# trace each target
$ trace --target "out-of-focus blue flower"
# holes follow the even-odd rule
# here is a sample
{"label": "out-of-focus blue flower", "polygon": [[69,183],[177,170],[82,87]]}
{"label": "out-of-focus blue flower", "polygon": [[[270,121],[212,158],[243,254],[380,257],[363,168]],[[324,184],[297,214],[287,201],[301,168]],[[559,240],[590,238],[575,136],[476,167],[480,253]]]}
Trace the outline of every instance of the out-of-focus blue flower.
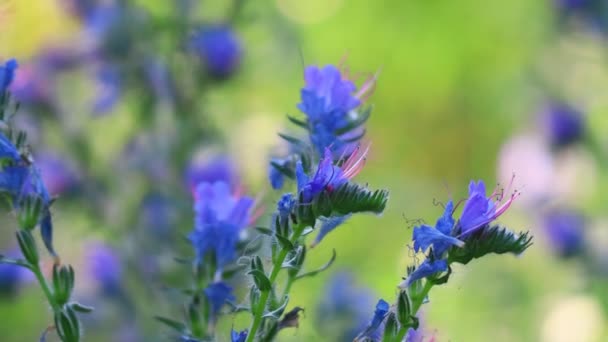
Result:
{"label": "out-of-focus blue flower", "polygon": [[122,81],[118,69],[112,65],[104,64],[97,70],[96,75],[97,86],[96,97],[93,104],[93,114],[103,114],[111,110],[120,98],[122,90]]}
{"label": "out-of-focus blue flower", "polygon": [[122,273],[123,273],[122,266],[116,251],[111,248],[111,247],[100,242],[96,242],[88,244],[86,251],[86,257],[88,269],[92,278],[96,280],[99,285],[101,290],[106,294],[115,294],[121,291]]}
{"label": "out-of-focus blue flower", "polygon": [[377,303],[372,320],[370,322],[364,332],[359,335],[358,338],[369,337],[370,338],[376,334],[382,324],[390,309],[389,303],[381,299]]}
{"label": "out-of-focus blue flower", "polygon": [[231,333],[231,342],[245,342],[247,338],[248,332],[249,331],[245,330],[238,332],[234,330],[232,330]]}
{"label": "out-of-focus blue flower", "polygon": [[168,238],[178,218],[176,204],[168,198],[158,193],[150,193],[144,197],[140,206],[140,223],[146,230],[154,232],[154,236],[156,236],[164,241]]}
{"label": "out-of-focus blue flower", "polygon": [[[419,325],[418,329],[409,328],[405,337],[404,342],[423,342],[425,336],[424,335],[423,319],[420,314],[420,311],[417,316],[417,317],[419,321]],[[433,342],[435,340],[433,339],[429,339],[429,342]]]}
{"label": "out-of-focus blue flower", "polygon": [[35,104],[46,103],[50,102],[50,96],[49,81],[45,73],[41,70],[35,69],[33,65],[26,65],[20,67],[14,78],[14,81],[10,87],[11,92],[15,99],[21,103]]}
{"label": "out-of-focus blue flower", "polygon": [[277,210],[280,216],[284,218],[287,218],[292,212],[296,204],[296,200],[292,193],[287,193],[282,195],[277,204]]}
{"label": "out-of-focus blue flower", "polygon": [[443,216],[438,219],[434,228],[427,225],[422,225],[415,227],[413,232],[414,250],[416,252],[427,250],[430,246],[433,246],[433,251],[436,258],[441,258],[442,254],[451,246],[462,246],[465,244],[456,238],[451,236],[454,225],[454,220],[452,217],[452,213],[454,209],[453,201],[449,200],[445,207]]}
{"label": "out-of-focus blue flower", "polygon": [[350,112],[357,108],[373,89],[375,78],[368,79],[358,92],[355,84],[344,77],[338,68],[332,65],[328,65],[322,68],[315,66],[310,66],[305,69],[305,86],[301,91],[301,101],[297,107],[307,116],[311,141],[317,150],[319,154],[323,154],[326,148],[330,148],[337,157],[350,154],[357,144],[357,138],[363,135],[364,131],[362,127],[352,130],[346,129],[356,116]]}
{"label": "out-of-focus blue flower", "polygon": [[74,190],[80,184],[80,175],[79,175],[75,165],[69,160],[65,159],[54,153],[49,152],[40,154],[36,159],[36,163],[40,170],[43,181],[47,188],[50,195],[54,196]]}
{"label": "out-of-focus blue flower", "polygon": [[15,75],[15,71],[18,67],[18,63],[15,59],[11,59],[7,61],[2,65],[0,65],[0,93],[4,93],[10,85],[13,80]]}
{"label": "out-of-focus blue flower", "polygon": [[543,219],[543,227],[550,246],[556,254],[562,257],[568,257],[573,255],[580,251],[583,247],[584,239],[585,220],[583,216],[573,211],[567,210],[556,210],[546,214]]}
{"label": "out-of-focus blue flower", "polygon": [[415,269],[399,287],[405,288],[409,287],[413,283],[418,280],[425,278],[438,273],[448,271],[448,265],[446,260],[433,260],[427,259]]}
{"label": "out-of-focus blue flower", "polygon": [[[0,295],[11,296],[15,294],[21,284],[26,283],[32,280],[32,276],[26,268],[19,266],[10,264],[0,263]],[[15,258],[22,258],[21,252],[16,249],[14,249],[5,255],[8,257]]]}
{"label": "out-of-focus blue flower", "polygon": [[484,182],[480,180],[478,183],[471,181],[469,187],[469,196],[466,202],[459,222],[460,232],[460,236],[467,236],[490,223],[501,215],[508,209],[519,193],[515,192],[503,203],[500,203],[505,196],[504,193],[498,193],[496,189],[489,197],[486,197],[486,190]]}
{"label": "out-of-focus blue flower", "polygon": [[[269,180],[273,189],[277,190],[282,188],[284,184],[285,178],[285,177],[282,172],[281,172],[275,167],[271,164],[269,166],[269,175],[268,173]],[[285,161],[281,159],[277,158],[273,158],[271,162],[277,163],[278,164],[282,166],[285,164]]]}
{"label": "out-of-focus blue flower", "polygon": [[149,87],[150,87],[157,99],[162,100],[169,100],[173,98],[174,91],[170,73],[168,67],[158,59],[153,59],[145,63],[144,69]]}
{"label": "out-of-focus blue flower", "polygon": [[[367,289],[356,287],[354,278],[349,272],[337,272],[331,279],[323,292],[324,294],[318,306],[316,322],[324,335],[333,340],[348,342],[353,341],[357,334],[365,329],[369,322],[369,316],[368,308],[372,306],[374,302],[374,295]],[[379,337],[379,331],[371,336]]]}
{"label": "out-of-focus blue flower", "polygon": [[229,158],[222,155],[209,158],[202,158],[199,160],[195,160],[190,163],[185,172],[185,178],[189,189],[194,190],[198,184],[205,182],[207,183],[222,182],[229,184],[232,190],[239,184],[239,176],[234,162]]}
{"label": "out-of-focus blue flower", "polygon": [[217,25],[215,26],[207,26],[197,31],[192,38],[190,44],[191,48],[203,62],[209,74],[215,77],[224,78],[233,74],[240,64],[242,53],[241,43],[238,37],[231,27],[223,25]]}
{"label": "out-of-focus blue flower", "polygon": [[215,282],[204,289],[204,293],[210,304],[212,316],[217,316],[224,304],[228,301],[234,300],[234,297],[232,293],[233,288],[223,282]]}
{"label": "out-of-focus blue flower", "polygon": [[559,13],[563,19],[574,18],[587,25],[589,29],[605,34],[608,32],[608,14],[607,16],[608,4],[603,0],[556,0],[556,6]]}
{"label": "out-of-focus blue flower", "polygon": [[572,107],[563,103],[559,103],[555,102],[548,105],[541,118],[542,127],[552,146],[561,147],[580,141],[585,133],[585,122],[583,114],[579,111]]}
{"label": "out-of-focus blue flower", "polygon": [[251,212],[254,202],[252,198],[232,193],[229,185],[223,181],[213,183],[202,183],[197,186],[195,193],[195,228],[189,237],[196,250],[197,260],[202,260],[209,252],[215,256],[218,267],[221,268],[236,258],[236,247],[240,233],[251,221]]}
{"label": "out-of-focus blue flower", "polygon": [[332,153],[330,149],[325,149],[324,157],[320,161],[314,176],[310,179],[303,169],[301,162],[298,162],[296,166],[296,178],[298,187],[298,191],[302,197],[304,203],[308,203],[316,196],[324,191],[331,192],[347,182],[359,173],[364,165],[367,149],[360,154],[358,153],[358,149],[353,152],[347,160],[340,166],[334,164]]}
{"label": "out-of-focus blue flower", "polygon": [[68,9],[71,13],[77,17],[82,20],[86,20],[88,18],[92,16],[95,10],[100,4],[100,0],[68,0],[67,3]]}
{"label": "out-of-focus blue flower", "polygon": [[319,231],[312,245],[315,246],[321,242],[321,241],[326,235],[345,222],[352,216],[350,215],[346,215],[342,216],[336,216],[328,218],[323,218],[325,217],[320,218],[321,224]]}

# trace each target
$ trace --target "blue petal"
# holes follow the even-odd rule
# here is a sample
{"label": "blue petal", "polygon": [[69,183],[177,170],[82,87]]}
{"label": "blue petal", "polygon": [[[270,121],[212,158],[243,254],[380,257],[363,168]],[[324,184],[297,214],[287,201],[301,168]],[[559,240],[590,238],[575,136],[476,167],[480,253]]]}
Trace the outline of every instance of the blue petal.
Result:
{"label": "blue petal", "polygon": [[232,330],[231,333],[231,342],[245,342],[248,334],[247,330],[244,330],[240,332],[238,332],[234,330]]}
{"label": "blue petal", "polygon": [[4,134],[0,133],[0,158],[10,158],[14,160],[15,161],[17,161],[21,158],[17,149],[14,145]]}
{"label": "blue petal", "polygon": [[278,170],[272,165],[270,165],[269,168],[269,175],[268,173],[269,180],[273,189],[277,190],[282,188],[283,187],[285,178],[282,172]]}
{"label": "blue petal", "polygon": [[211,307],[211,311],[214,316],[218,314],[224,304],[228,301],[234,300],[235,297],[232,294],[233,288],[223,282],[218,282],[210,285],[206,288],[204,290],[205,295],[209,301]]}
{"label": "blue petal", "polygon": [[423,278],[433,275],[437,273],[447,271],[448,267],[446,260],[436,260],[431,262],[427,259],[407,277],[406,284],[409,287],[412,283]]}
{"label": "blue petal", "polygon": [[296,162],[296,176],[297,186],[298,192],[302,191],[304,187],[308,184],[309,180],[308,176],[304,171],[301,161]]}
{"label": "blue petal", "polygon": [[452,231],[455,222],[452,216],[453,211],[454,207],[453,201],[449,200],[445,206],[444,213],[441,218],[440,217],[436,223],[435,228],[441,232],[446,235],[450,235]]}
{"label": "blue petal", "polygon": [[349,215],[340,216],[336,216],[328,218],[322,218],[320,219],[322,223],[318,233],[315,239],[314,244],[315,245],[321,242],[322,239],[330,232],[342,224],[351,217],[350,213]]}
{"label": "blue petal", "polygon": [[52,239],[53,235],[53,227],[51,215],[47,208],[40,223],[40,233],[45,246],[48,252],[53,256],[57,255],[55,251],[54,251]]}
{"label": "blue petal", "polygon": [[442,232],[427,225],[422,225],[414,228],[413,236],[414,244],[414,249],[416,252],[423,251],[427,250],[430,246],[437,247],[438,245],[442,246],[447,244],[448,245],[453,245],[462,246],[463,242],[455,238],[448,235],[443,234]]}
{"label": "blue petal", "polygon": [[370,324],[370,329],[367,331],[372,332],[376,330],[381,324],[386,316],[390,308],[390,307],[389,303],[388,303],[382,299],[380,299],[377,304],[376,307],[373,318]]}

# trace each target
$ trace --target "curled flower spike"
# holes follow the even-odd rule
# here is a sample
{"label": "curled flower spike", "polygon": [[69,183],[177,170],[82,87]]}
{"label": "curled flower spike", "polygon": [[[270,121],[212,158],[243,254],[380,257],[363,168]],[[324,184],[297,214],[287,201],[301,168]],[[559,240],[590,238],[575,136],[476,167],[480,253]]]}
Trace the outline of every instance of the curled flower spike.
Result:
{"label": "curled flower spike", "polygon": [[465,237],[488,224],[503,214],[520,194],[517,190],[509,196],[506,201],[502,202],[504,198],[504,193],[499,192],[498,188],[488,197],[486,197],[486,188],[484,182],[480,180],[477,182],[471,181],[469,187],[469,196],[465,203],[464,208],[459,223],[461,237]]}
{"label": "curled flower spike", "polygon": [[325,149],[325,153],[319,164],[316,172],[312,179],[306,175],[300,162],[296,166],[296,175],[298,186],[298,190],[303,196],[304,202],[309,202],[317,195],[324,191],[331,192],[347,182],[358,174],[362,169],[365,164],[367,154],[369,146],[362,153],[358,153],[359,147],[346,159],[342,165],[338,166],[334,164],[332,152],[329,148]]}

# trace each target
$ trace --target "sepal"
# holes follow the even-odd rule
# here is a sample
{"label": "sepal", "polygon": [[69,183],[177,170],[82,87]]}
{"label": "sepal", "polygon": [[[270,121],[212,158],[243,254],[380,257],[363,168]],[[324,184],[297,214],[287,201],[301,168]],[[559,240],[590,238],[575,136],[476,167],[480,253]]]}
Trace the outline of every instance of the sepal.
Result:
{"label": "sepal", "polygon": [[20,230],[16,233],[19,246],[24,257],[31,265],[37,265],[39,261],[39,256],[34,238],[28,230]]}
{"label": "sepal", "polygon": [[533,237],[527,232],[516,234],[503,227],[497,226],[487,227],[484,229],[480,229],[463,240],[465,244],[463,248],[452,248],[449,250],[448,257],[449,262],[457,262],[463,264],[467,264],[472,260],[492,253],[499,254],[511,253],[517,255],[519,255],[532,245],[532,241]]}

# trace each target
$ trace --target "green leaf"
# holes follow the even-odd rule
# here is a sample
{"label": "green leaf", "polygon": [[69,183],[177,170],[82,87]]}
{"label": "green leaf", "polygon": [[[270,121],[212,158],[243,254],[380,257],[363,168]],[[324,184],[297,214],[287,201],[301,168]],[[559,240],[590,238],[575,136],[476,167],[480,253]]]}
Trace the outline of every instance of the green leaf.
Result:
{"label": "green leaf", "polygon": [[382,341],[385,342],[391,342],[396,341],[396,337],[398,332],[398,323],[395,314],[392,312],[390,312],[387,317],[385,321],[385,325],[383,337]]}
{"label": "green leaf", "polygon": [[94,308],[90,306],[84,305],[80,303],[76,302],[71,302],[69,305],[74,311],[82,313],[89,313],[95,310],[94,309]]}
{"label": "green leaf", "polygon": [[185,324],[181,322],[168,318],[160,316],[155,316],[154,318],[169,327],[175,330],[180,333],[185,333],[187,332],[187,328]]}
{"label": "green leaf", "polygon": [[370,212],[378,214],[383,212],[387,203],[389,194],[387,190],[375,190],[373,191],[354,183],[346,183],[329,194],[329,201],[333,212],[339,215],[343,215],[362,212]]}
{"label": "green leaf", "polygon": [[308,125],[306,121],[303,121],[294,117],[287,115],[288,120],[298,126],[305,129],[308,129]]}
{"label": "green leaf", "polygon": [[24,267],[30,269],[30,266],[26,260],[20,259],[16,259],[8,257],[5,256],[0,254],[0,263],[6,264],[10,264],[19,266]]}
{"label": "green leaf", "polygon": [[411,305],[409,297],[406,291],[401,291],[398,298],[397,309],[398,320],[402,326],[407,326],[410,320],[411,310]]}
{"label": "green leaf", "polygon": [[266,275],[261,270],[257,269],[253,269],[246,273],[252,275],[255,284],[257,288],[261,291],[269,291],[272,287],[272,285],[270,281]]}
{"label": "green leaf", "polygon": [[517,255],[523,252],[532,245],[532,241],[533,237],[527,232],[523,232],[519,234],[514,233],[505,228],[497,226],[488,227],[481,229],[463,240],[465,244],[463,247],[454,247],[449,250],[448,255],[448,263],[455,262],[466,264],[472,260],[492,253],[499,254],[511,253]]}
{"label": "green leaf", "polygon": [[255,227],[255,231],[256,230],[260,233],[264,235],[271,236],[272,236],[273,233],[271,229],[264,227]]}
{"label": "green leaf", "polygon": [[275,237],[282,248],[288,251],[291,251],[295,248],[292,242],[287,238],[281,235],[276,234]]}
{"label": "green leaf", "polygon": [[325,264],[319,268],[313,271],[307,272],[299,275],[294,279],[300,279],[306,277],[311,277],[316,275],[326,270],[332,265],[336,258],[336,253],[335,249],[332,249],[332,255],[329,261]]}
{"label": "green leaf", "polygon": [[37,265],[39,261],[39,256],[34,238],[28,230],[20,230],[16,233],[17,237],[19,246],[23,255],[28,262],[33,265]]}
{"label": "green leaf", "polygon": [[263,317],[266,318],[271,318],[275,320],[279,319],[283,313],[289,301],[289,297],[290,296],[286,295],[280,305],[274,310],[270,312],[265,313]]}
{"label": "green leaf", "polygon": [[278,133],[278,134],[280,137],[288,142],[298,146],[306,146],[306,143],[303,141],[299,139],[282,133]]}

